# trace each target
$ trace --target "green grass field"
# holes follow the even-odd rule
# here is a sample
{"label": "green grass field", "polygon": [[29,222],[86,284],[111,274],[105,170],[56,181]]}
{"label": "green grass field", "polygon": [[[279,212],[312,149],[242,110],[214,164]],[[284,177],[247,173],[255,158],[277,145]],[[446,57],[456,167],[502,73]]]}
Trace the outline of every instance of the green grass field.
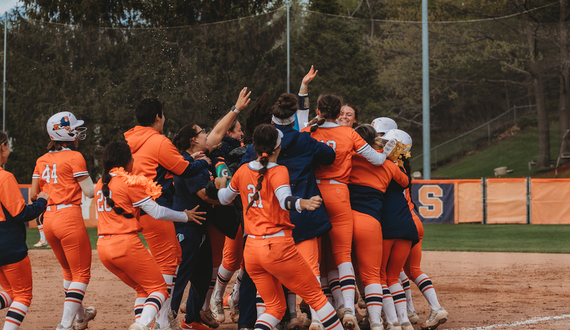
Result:
{"label": "green grass field", "polygon": [[[423,244],[423,251],[457,251],[480,252],[514,252],[537,253],[570,253],[570,225],[482,225],[476,224],[442,225],[429,224],[424,226],[425,232]],[[39,240],[38,229],[28,229],[27,245],[32,249],[36,249],[32,246]],[[95,228],[88,228],[92,247],[96,249],[97,234]]]}

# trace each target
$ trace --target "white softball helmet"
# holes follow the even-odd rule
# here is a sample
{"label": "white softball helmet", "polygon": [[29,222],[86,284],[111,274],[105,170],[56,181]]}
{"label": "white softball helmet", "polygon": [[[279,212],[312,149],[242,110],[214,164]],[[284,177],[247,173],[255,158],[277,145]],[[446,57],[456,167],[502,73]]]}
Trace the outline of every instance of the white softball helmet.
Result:
{"label": "white softball helmet", "polygon": [[47,131],[52,141],[74,141],[77,139],[84,140],[86,136],[86,127],[80,127],[85,122],[82,120],[77,120],[75,116],[70,112],[64,111],[56,114],[49,118],[46,125]]}
{"label": "white softball helmet", "polygon": [[381,117],[374,119],[371,124],[375,129],[377,133],[385,133],[392,129],[397,129],[397,125],[395,121],[393,119],[386,117]]}
{"label": "white softball helmet", "polygon": [[398,129],[390,129],[383,137],[382,135],[382,139],[386,140],[390,140],[393,139],[404,144],[405,145],[410,145],[410,147],[406,148],[405,151],[410,151],[412,143],[412,139],[410,135],[406,132],[402,130]]}

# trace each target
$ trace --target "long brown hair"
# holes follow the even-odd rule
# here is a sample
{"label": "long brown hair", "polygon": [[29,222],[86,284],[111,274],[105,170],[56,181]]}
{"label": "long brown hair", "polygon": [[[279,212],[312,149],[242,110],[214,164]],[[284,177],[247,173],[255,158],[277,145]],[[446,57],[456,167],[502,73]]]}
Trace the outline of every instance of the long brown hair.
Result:
{"label": "long brown hair", "polygon": [[320,95],[317,101],[317,108],[320,112],[319,120],[316,125],[312,126],[310,130],[311,132],[315,132],[319,126],[323,125],[327,119],[335,119],[339,116],[342,105],[342,99],[338,96],[331,94],[323,94],[325,95]]}
{"label": "long brown hair", "polygon": [[103,184],[102,189],[103,194],[106,200],[107,205],[111,207],[115,213],[123,216],[126,218],[132,218],[135,216],[126,212],[122,207],[115,207],[115,203],[110,195],[109,183],[113,177],[109,173],[113,168],[118,167],[126,168],[132,159],[132,155],[128,143],[121,141],[113,141],[106,146],[103,152],[102,160],[104,171],[101,179]]}

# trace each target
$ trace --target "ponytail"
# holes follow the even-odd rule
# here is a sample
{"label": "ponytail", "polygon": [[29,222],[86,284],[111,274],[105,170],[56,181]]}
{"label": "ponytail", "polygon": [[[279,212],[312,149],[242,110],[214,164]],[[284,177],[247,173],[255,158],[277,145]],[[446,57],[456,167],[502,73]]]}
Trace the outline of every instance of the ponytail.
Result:
{"label": "ponytail", "polygon": [[320,112],[319,121],[318,119],[317,125],[311,127],[310,131],[315,132],[318,128],[320,126],[325,123],[326,119],[335,119],[339,116],[342,105],[342,99],[336,95],[330,94],[323,94],[325,95],[320,95],[317,101],[317,108]]}
{"label": "ponytail", "polygon": [[311,125],[310,132],[315,132],[319,127],[320,126],[324,124],[326,120],[325,118],[320,118],[316,123],[316,125],[312,126]]}

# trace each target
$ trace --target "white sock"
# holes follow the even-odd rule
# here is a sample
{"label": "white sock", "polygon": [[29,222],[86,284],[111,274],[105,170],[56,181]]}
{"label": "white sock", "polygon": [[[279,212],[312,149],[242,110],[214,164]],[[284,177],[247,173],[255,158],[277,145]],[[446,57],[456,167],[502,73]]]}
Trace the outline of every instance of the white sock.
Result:
{"label": "white sock", "polygon": [[25,305],[18,302],[12,302],[8,311],[6,315],[3,330],[17,330],[21,324],[25,317],[29,307]]}
{"label": "white sock", "polygon": [[396,312],[399,320],[401,324],[405,323],[409,321],[407,314],[406,297],[403,289],[399,282],[389,287],[389,289],[393,299]]}
{"label": "white sock", "polygon": [[334,308],[331,304],[327,303],[327,304],[317,311],[315,313],[316,317],[314,318],[320,320],[326,330],[343,330],[343,327]]}
{"label": "white sock", "polygon": [[349,309],[354,311],[355,282],[355,275],[353,267],[351,262],[346,262],[338,265],[339,275],[340,280],[339,280],[343,298],[344,302],[345,309]]}
{"label": "white sock", "polygon": [[334,269],[336,270],[332,270],[327,274],[329,286],[334,300],[334,306],[337,311],[340,307],[340,306],[344,304],[341,288],[340,289],[339,274],[338,269]]}
{"label": "white sock", "polygon": [[68,328],[72,325],[76,315],[79,309],[83,310],[83,306],[82,301],[84,297],[87,286],[87,284],[78,282],[71,282],[68,289],[67,289],[62,318],[60,323],[63,327]]}
{"label": "white sock", "polygon": [[280,322],[280,320],[269,314],[263,313],[257,319],[254,329],[257,330],[270,330],[274,329],[276,325]]}
{"label": "white sock", "polygon": [[427,275],[422,273],[421,275],[416,278],[414,282],[418,287],[426,299],[430,306],[431,310],[439,310],[441,307],[438,301],[437,296],[435,290],[431,281]]}
{"label": "white sock", "polygon": [[410,284],[409,279],[403,270],[400,274],[400,281],[404,290],[405,296],[406,296],[407,306],[408,311],[413,312],[415,312],[415,308],[413,304],[413,302]]}
{"label": "white sock", "polygon": [[370,324],[379,323],[383,323],[381,322],[382,300],[382,287],[380,283],[375,283],[369,285],[364,288],[366,306],[369,316]]}
{"label": "white sock", "polygon": [[38,228],[40,236],[40,240],[44,241],[44,242],[46,241],[45,234],[43,229],[43,225],[39,225]]}
{"label": "white sock", "polygon": [[166,284],[168,293],[169,295],[162,305],[162,307],[158,313],[156,317],[156,321],[162,329],[169,324],[168,315],[171,310],[171,299],[170,294],[173,287],[173,283],[175,276],[173,275],[168,275],[162,274]]}
{"label": "white sock", "polygon": [[3,309],[11,305],[12,301],[11,297],[5,292],[0,292],[0,309]]}
{"label": "white sock", "polygon": [[154,319],[156,315],[161,308],[163,303],[164,303],[165,299],[164,295],[158,292],[152,292],[149,296],[145,301],[143,309],[139,319],[136,322],[144,325],[148,327]]}
{"label": "white sock", "polygon": [[320,284],[321,282],[321,287],[323,292],[327,298],[328,301],[332,306],[333,302],[333,298],[331,290],[328,283],[328,278],[326,277],[321,277]]}
{"label": "white sock", "polygon": [[233,302],[237,304],[239,301],[239,290],[240,288],[243,275],[243,270],[240,268],[238,271],[236,278],[236,282],[234,283],[233,290],[231,294]]}
{"label": "white sock", "polygon": [[146,299],[147,298],[136,298],[134,306],[135,321],[136,323],[139,319],[142,313]]}
{"label": "white sock", "polygon": [[227,285],[233,275],[234,272],[228,270],[223,267],[223,265],[220,265],[216,277],[217,278],[213,295],[215,299],[219,300],[223,300],[223,296]]}
{"label": "white sock", "polygon": [[256,292],[256,309],[258,318],[263,314],[264,314],[266,308],[265,304],[263,300],[259,294],[259,292]]}
{"label": "white sock", "polygon": [[390,291],[386,285],[382,285],[383,293],[383,309],[386,316],[386,319],[388,323],[393,324],[396,322],[398,322],[398,318],[396,312],[393,299],[390,293]]}

